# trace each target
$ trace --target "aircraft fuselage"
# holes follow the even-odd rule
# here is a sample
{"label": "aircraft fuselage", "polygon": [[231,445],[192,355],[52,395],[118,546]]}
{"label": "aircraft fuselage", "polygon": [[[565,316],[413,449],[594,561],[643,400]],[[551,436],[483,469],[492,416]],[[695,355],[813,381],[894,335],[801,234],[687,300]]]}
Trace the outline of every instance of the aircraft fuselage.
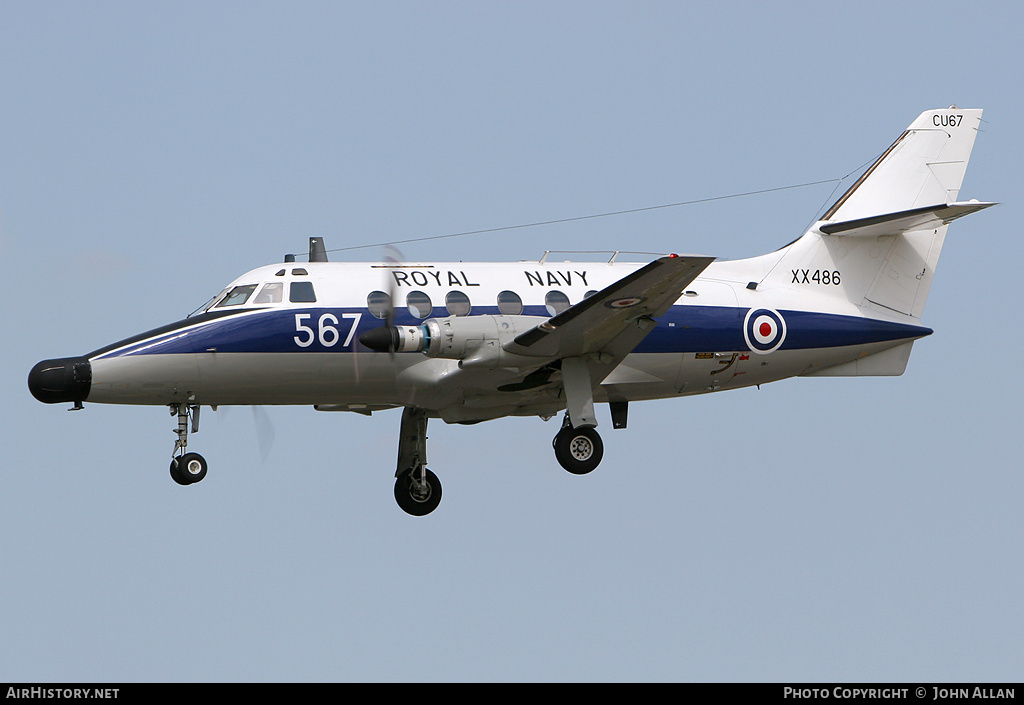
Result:
{"label": "aircraft fuselage", "polygon": [[[469,422],[509,415],[551,415],[566,407],[564,396],[554,383],[516,391],[497,391],[503,380],[499,372],[460,369],[459,360],[426,358],[422,353],[380,354],[359,343],[359,336],[384,324],[367,302],[394,295],[394,325],[413,326],[452,315],[489,316],[541,321],[640,268],[638,263],[450,263],[415,265],[316,262],[269,265],[250,271],[229,285],[220,301],[202,313],[83,355],[92,369],[87,397],[61,401],[164,405],[188,402],[201,405],[295,404],[342,410],[364,410],[414,405],[452,422]],[[751,386],[834,367],[928,335],[932,331],[910,323],[865,316],[855,305],[823,297],[817,310],[808,310],[806,294],[795,308],[786,308],[785,291],[777,304],[767,291],[746,289],[740,262],[713,263],[692,283],[646,337],[595,391],[595,402],[655,399]],[[761,323],[765,336],[754,330],[748,314],[762,309],[779,318]],[[229,292],[251,288],[239,304],[224,299]],[[519,371],[509,370],[504,379],[521,379]],[[259,301],[267,288],[280,290]]]}

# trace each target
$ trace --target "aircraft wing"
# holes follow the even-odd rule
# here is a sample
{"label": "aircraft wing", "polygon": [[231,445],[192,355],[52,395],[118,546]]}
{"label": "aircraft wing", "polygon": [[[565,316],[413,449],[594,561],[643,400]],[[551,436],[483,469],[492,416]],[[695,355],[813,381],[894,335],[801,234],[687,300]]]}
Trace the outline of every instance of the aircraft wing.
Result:
{"label": "aircraft wing", "polygon": [[596,385],[655,327],[653,319],[664,314],[678,298],[682,292],[715,258],[704,256],[672,255],[657,259],[519,336],[504,347],[509,352],[532,357],[556,359],[587,356],[600,361],[599,368],[606,368],[603,373],[591,377]]}

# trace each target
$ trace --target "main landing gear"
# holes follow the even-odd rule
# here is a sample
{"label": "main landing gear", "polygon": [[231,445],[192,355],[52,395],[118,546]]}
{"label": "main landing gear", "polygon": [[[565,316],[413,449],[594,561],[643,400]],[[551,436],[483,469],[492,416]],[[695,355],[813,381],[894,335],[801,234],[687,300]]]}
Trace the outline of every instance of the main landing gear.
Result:
{"label": "main landing gear", "polygon": [[[562,427],[553,439],[553,446],[558,463],[571,474],[581,475],[589,473],[597,467],[603,456],[603,443],[595,427],[598,423],[594,412],[593,383],[587,361],[581,357],[563,359],[561,365],[567,408]],[[625,428],[626,402],[611,402],[614,428]]]}
{"label": "main landing gear", "polygon": [[407,407],[403,411],[401,426],[397,469],[394,491],[395,499],[402,510],[413,516],[423,516],[433,511],[440,503],[442,492],[441,485],[435,474],[426,468],[426,433],[428,417],[425,410]]}
{"label": "main landing gear", "polygon": [[[592,472],[603,459],[603,442],[595,428],[597,421],[594,412],[593,385],[587,360],[579,357],[562,359],[561,367],[566,398],[566,412],[562,427],[553,439],[554,454],[560,465],[571,474],[582,475]],[[441,485],[436,475],[426,468],[427,411],[406,406],[402,416],[394,493],[397,502],[402,510],[413,516],[423,516],[435,510],[441,499]],[[627,401],[609,401],[613,428],[626,428]]]}
{"label": "main landing gear", "polygon": [[[408,514],[415,516],[424,516],[435,510],[441,501],[442,489],[437,476],[426,467],[426,433],[428,418],[425,410],[409,407],[403,409],[394,495],[399,507]],[[597,467],[603,456],[603,443],[596,429],[590,425],[573,426],[570,416],[567,412],[562,427],[552,441],[558,463],[569,472],[578,475],[587,474]],[[625,427],[623,404],[621,422],[616,421],[615,427]]]}
{"label": "main landing gear", "polygon": [[187,445],[187,438],[190,424],[192,432],[198,432],[199,426],[199,406],[191,404],[170,404],[170,413],[177,416],[178,424],[174,432],[177,436],[170,466],[170,474],[173,480],[180,485],[188,485],[196,483],[205,478],[208,468],[206,460],[199,453],[184,452]]}

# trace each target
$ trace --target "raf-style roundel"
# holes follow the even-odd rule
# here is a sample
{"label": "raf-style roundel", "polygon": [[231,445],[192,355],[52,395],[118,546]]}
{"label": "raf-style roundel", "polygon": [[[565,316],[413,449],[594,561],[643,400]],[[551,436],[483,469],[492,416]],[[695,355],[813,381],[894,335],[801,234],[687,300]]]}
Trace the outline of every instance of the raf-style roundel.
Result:
{"label": "raf-style roundel", "polygon": [[782,344],[786,335],[786,324],[782,316],[776,310],[762,308],[748,310],[744,322],[744,336],[746,344],[753,352],[763,354],[769,353],[779,348]]}
{"label": "raf-style roundel", "polygon": [[629,308],[640,304],[647,300],[643,297],[628,297],[614,300],[605,303],[606,307],[614,309]]}

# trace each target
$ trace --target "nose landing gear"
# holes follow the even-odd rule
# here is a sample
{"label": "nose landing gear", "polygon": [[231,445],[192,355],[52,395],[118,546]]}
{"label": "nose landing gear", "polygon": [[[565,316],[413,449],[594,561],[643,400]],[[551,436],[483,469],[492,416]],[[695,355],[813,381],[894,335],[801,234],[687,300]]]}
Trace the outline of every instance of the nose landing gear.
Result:
{"label": "nose landing gear", "polygon": [[174,431],[177,436],[170,466],[170,474],[173,480],[180,485],[188,485],[196,483],[205,478],[208,468],[207,461],[197,453],[185,452],[190,424],[192,432],[198,432],[199,426],[199,406],[194,404],[170,404],[170,413],[177,416],[178,422],[177,427]]}

